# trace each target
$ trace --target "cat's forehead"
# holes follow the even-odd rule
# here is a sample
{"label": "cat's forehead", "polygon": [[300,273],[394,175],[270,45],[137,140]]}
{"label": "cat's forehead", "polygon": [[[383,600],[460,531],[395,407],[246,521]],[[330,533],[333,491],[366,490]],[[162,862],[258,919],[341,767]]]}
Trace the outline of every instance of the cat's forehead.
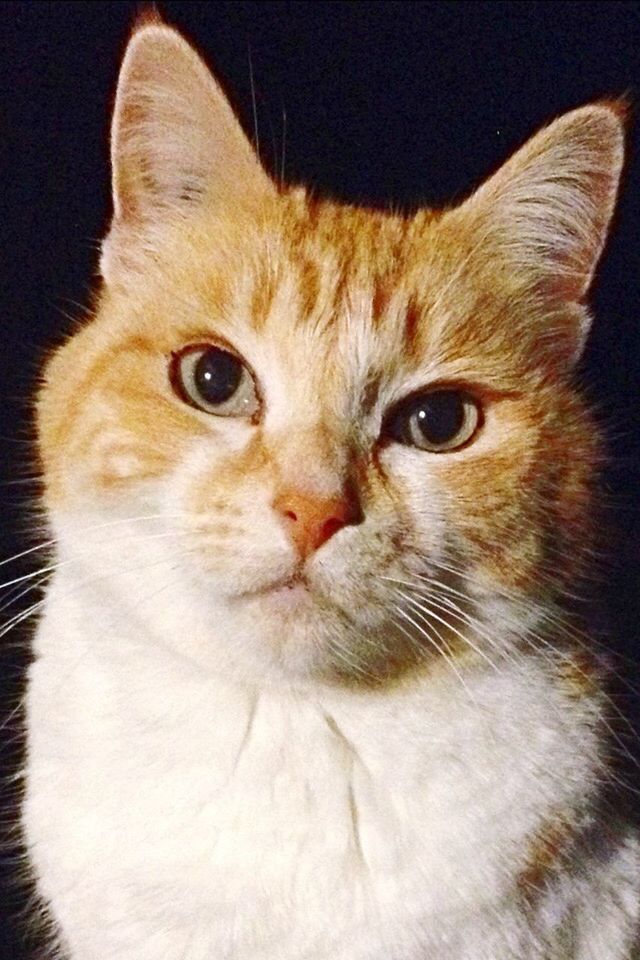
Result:
{"label": "cat's forehead", "polygon": [[[280,197],[259,216],[244,217],[236,210],[229,217],[209,216],[166,238],[157,270],[152,267],[142,286],[145,292],[138,314],[143,315],[149,341],[169,353],[189,343],[220,341],[245,360],[261,382],[279,383],[284,406],[324,397],[340,416],[380,399],[383,405],[410,391],[437,381],[473,381],[484,373],[488,379],[508,378],[517,367],[517,348],[498,334],[487,339],[486,326],[503,326],[494,322],[506,298],[495,293],[500,284],[486,281],[479,262],[465,255],[461,236],[454,236],[440,213],[428,211],[406,216],[309,199],[301,190]],[[513,314],[504,329],[513,330]]]}
{"label": "cat's forehead", "polygon": [[194,241],[189,259],[195,301],[205,314],[212,333],[223,336],[241,353],[245,348],[286,352],[293,364],[301,352],[307,367],[321,366],[325,377],[331,373],[326,364],[370,371],[386,370],[397,361],[412,367],[424,363],[434,343],[451,324],[444,324],[447,269],[437,227],[438,215],[425,211],[412,218],[295,197],[281,199],[273,215],[260,221],[215,223]]}

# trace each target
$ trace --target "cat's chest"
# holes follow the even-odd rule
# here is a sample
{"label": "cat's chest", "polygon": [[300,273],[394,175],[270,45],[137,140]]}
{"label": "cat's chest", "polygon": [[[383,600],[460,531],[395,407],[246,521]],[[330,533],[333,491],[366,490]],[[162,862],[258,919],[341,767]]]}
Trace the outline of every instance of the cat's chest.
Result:
{"label": "cat's chest", "polygon": [[[552,690],[544,701],[536,676],[487,679],[468,690],[445,678],[395,698],[285,695],[214,682],[168,667],[159,655],[139,663],[127,655],[106,671],[86,653],[68,683],[70,664],[45,658],[34,666],[31,687],[30,832],[44,883],[57,897],[56,912],[90,939],[98,912],[103,937],[126,935],[137,960],[175,954],[194,960],[220,956],[291,960],[371,960],[412,957],[412,953],[375,952],[395,924],[424,944],[441,944],[462,917],[507,897],[527,841],[554,803],[563,801],[562,765],[569,785],[579,772],[553,715]],[[539,772],[552,755],[555,777],[540,785]],[[165,945],[152,945],[163,929],[169,938]]]}
{"label": "cat's chest", "polygon": [[[127,926],[133,943],[149,943],[159,928],[182,932],[163,949],[195,950],[193,955],[235,957],[340,960],[372,959],[389,923],[401,922],[407,931],[422,924],[425,915],[455,917],[465,900],[479,895],[481,875],[495,893],[495,867],[473,858],[477,838],[467,812],[474,792],[452,754],[440,775],[411,759],[417,745],[401,738],[391,722],[386,737],[376,723],[355,742],[336,717],[319,704],[288,698],[195,688],[190,695],[164,703],[130,682],[119,689],[128,702],[95,710],[90,730],[83,723],[60,744],[60,767],[74,772],[61,807],[57,771],[50,767],[50,786],[39,794],[48,808],[39,825],[47,857],[56,865],[52,886],[73,891],[73,914],[81,901],[89,919],[99,910],[107,935]],[[455,868],[467,857],[473,862],[462,890]],[[452,804],[451,785],[459,773],[458,810]]]}
{"label": "cat's chest", "polygon": [[[416,874],[417,850],[430,849],[431,865],[445,842],[449,862],[457,845],[471,843],[468,815],[485,775],[470,778],[463,759],[447,746],[440,730],[415,736],[420,717],[407,717],[404,725],[391,716],[386,729],[374,706],[368,722],[354,724],[353,716],[325,703],[291,695],[261,693],[218,685],[199,685],[167,700],[127,682],[91,729],[80,732],[84,755],[75,757],[76,793],[91,815],[87,829],[97,814],[113,826],[114,854],[119,846],[118,869],[142,870],[153,876],[170,860],[182,878],[199,876],[202,883],[224,881],[225,887],[244,895],[249,887],[267,889],[290,900],[299,888],[323,897],[335,895],[337,879],[349,876],[349,883],[385,876],[401,887],[403,873]],[[88,738],[93,738],[92,750],[87,751]]]}

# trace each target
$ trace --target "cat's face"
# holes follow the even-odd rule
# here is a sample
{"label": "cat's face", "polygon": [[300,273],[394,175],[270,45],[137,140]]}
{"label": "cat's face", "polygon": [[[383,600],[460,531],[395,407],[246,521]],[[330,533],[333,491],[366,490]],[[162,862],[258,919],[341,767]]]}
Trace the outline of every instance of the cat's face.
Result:
{"label": "cat's face", "polygon": [[135,34],[123,68],[114,123],[115,218],[102,260],[106,283],[94,318],[50,363],[40,405],[41,446],[47,481],[47,501],[64,553],[96,591],[119,597],[162,642],[207,664],[227,657],[234,670],[282,669],[290,676],[345,676],[370,682],[442,656],[496,656],[489,624],[508,615],[509,604],[553,595],[577,575],[588,539],[589,493],[597,447],[592,425],[570,386],[571,368],[587,327],[583,299],[605,236],[621,160],[620,120],[613,109],[600,105],[571,113],[533,140],[468,201],[452,211],[403,217],[338,206],[274,187],[262,172],[219,90],[184,41],[165,27],[151,24]]}

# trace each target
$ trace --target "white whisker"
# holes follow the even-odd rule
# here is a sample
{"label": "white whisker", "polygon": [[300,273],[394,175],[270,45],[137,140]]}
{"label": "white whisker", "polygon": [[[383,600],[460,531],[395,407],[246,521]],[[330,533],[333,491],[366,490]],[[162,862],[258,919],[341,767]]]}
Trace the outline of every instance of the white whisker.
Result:
{"label": "white whisker", "polygon": [[[426,612],[432,617],[461,639],[463,643],[475,652],[495,671],[498,671],[498,667],[488,656],[484,651],[475,644],[463,633],[432,610],[427,608]],[[397,593],[406,600],[421,609],[425,610],[413,596],[398,589]]]}
{"label": "white whisker", "polygon": [[[140,563],[134,566],[116,569],[109,572],[85,578],[74,584],[70,590],[64,592],[61,596],[68,596],[81,587],[89,584],[103,581],[114,577],[147,570],[162,564],[172,562],[188,554],[192,551],[184,550],[177,554],[150,562]],[[0,628],[0,639],[19,624],[39,610],[45,605],[47,598],[45,597],[32,605],[25,611],[20,612]]]}
{"label": "white whisker", "polygon": [[[442,647],[434,640],[433,635],[415,621],[401,606],[394,604],[394,608],[403,618],[411,623],[419,633],[437,652],[444,660],[455,675],[471,700],[476,703],[475,699],[472,694],[461,673],[458,669],[449,653],[445,649],[446,643],[442,637],[435,629],[431,623],[428,624],[432,631],[436,632],[442,643]],[[415,649],[416,643],[415,638],[398,621],[394,621],[396,626],[409,638]],[[417,649],[422,649],[419,645]]]}
{"label": "white whisker", "polygon": [[[148,515],[120,518],[116,520],[90,525],[80,530],[81,533],[87,533],[119,525],[159,519],[161,520],[170,519],[182,519],[190,515],[183,513],[158,513]],[[58,538],[54,537],[42,542],[0,561],[0,566],[4,565],[31,554],[39,550],[45,549],[58,543]]]}

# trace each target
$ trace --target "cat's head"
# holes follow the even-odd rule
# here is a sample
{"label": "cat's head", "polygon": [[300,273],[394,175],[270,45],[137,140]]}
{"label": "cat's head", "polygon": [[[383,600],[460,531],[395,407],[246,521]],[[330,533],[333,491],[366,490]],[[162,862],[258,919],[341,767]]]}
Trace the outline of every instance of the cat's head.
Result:
{"label": "cat's head", "polygon": [[79,589],[93,590],[99,607],[114,599],[159,641],[206,664],[234,663],[233,669],[376,679],[440,657],[495,656],[511,602],[531,604],[563,594],[579,576],[589,543],[590,488],[599,446],[595,430],[572,386],[572,372],[590,323],[585,300],[611,217],[622,162],[623,132],[619,107],[603,103],[574,110],[540,132],[464,202],[448,210],[403,216],[330,203],[275,183],[264,171],[215,80],[182,36],[160,22],[146,22],[131,38],[120,77],[112,131],[114,218],[101,255],[104,281],[92,319],[51,359],[40,398],[39,423],[48,510]]}

